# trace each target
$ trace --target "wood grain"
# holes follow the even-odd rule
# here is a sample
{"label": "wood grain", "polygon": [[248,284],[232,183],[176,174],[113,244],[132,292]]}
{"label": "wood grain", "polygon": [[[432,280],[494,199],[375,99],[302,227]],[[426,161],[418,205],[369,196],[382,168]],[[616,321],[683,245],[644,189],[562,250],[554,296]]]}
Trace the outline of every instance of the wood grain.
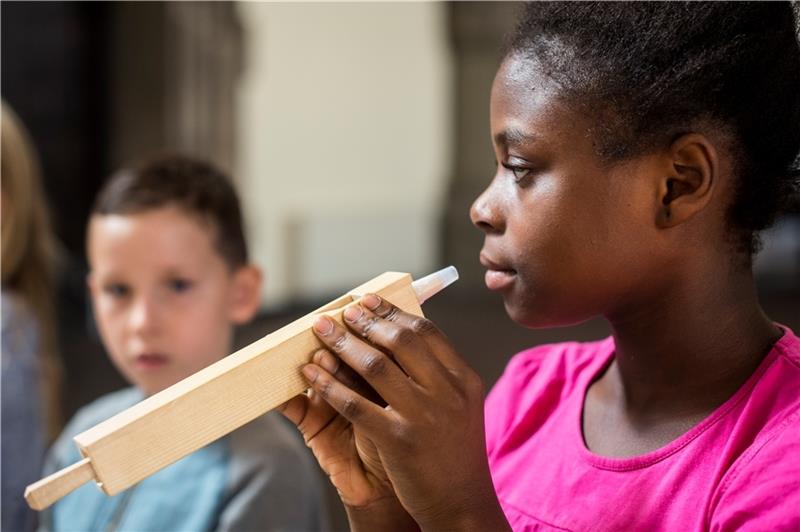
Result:
{"label": "wood grain", "polygon": [[24,496],[30,507],[35,510],[42,510],[87,482],[95,478],[90,459],[85,457],[84,459],[47,477],[28,486],[25,491]]}

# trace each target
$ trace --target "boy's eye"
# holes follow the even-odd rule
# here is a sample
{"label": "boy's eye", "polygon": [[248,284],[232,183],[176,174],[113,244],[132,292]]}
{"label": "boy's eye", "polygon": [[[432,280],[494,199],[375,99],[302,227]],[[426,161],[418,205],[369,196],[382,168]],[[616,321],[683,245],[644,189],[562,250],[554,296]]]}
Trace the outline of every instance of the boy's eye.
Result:
{"label": "boy's eye", "polygon": [[111,283],[104,286],[103,291],[107,294],[115,298],[121,298],[126,296],[130,293],[130,289],[127,285],[120,283]]}
{"label": "boy's eye", "polygon": [[189,280],[178,278],[169,280],[169,288],[175,292],[180,293],[184,292],[188,290],[192,287],[193,283]]}

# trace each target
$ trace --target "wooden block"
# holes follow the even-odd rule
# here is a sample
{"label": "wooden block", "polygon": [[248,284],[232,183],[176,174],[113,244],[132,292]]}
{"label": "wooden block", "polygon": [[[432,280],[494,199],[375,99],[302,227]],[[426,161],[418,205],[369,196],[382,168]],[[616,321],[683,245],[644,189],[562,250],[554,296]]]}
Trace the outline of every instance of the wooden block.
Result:
{"label": "wooden block", "polygon": [[332,302],[272,333],[126,410],[78,435],[74,439],[84,459],[81,469],[82,481],[67,491],[51,489],[50,482],[57,482],[65,469],[26,488],[26,499],[32,508],[42,510],[92,477],[106,494],[114,495],[200,448],[224,436],[306,390],[308,385],[299,370],[322,344],[310,329],[318,314],[326,314],[341,323],[344,309],[354,304],[359,297],[370,292],[378,294],[406,312],[423,315],[411,282],[411,276],[405,273],[387,272],[360,286]]}

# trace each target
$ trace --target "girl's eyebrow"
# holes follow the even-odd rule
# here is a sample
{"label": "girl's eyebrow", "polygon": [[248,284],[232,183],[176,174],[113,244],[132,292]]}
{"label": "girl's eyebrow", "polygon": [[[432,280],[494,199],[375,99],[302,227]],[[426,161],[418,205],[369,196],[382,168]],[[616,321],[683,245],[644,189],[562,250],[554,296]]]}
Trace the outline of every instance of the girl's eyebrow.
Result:
{"label": "girl's eyebrow", "polygon": [[512,127],[497,133],[494,138],[497,145],[522,145],[529,144],[537,140],[536,136],[525,132],[517,128]]}

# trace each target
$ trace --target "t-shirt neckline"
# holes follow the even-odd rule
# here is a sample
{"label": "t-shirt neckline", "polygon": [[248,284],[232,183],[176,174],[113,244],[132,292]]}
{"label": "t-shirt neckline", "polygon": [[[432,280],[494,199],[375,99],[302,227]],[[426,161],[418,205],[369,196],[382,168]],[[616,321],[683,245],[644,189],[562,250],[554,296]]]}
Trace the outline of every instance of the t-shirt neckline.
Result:
{"label": "t-shirt neckline", "polygon": [[593,367],[592,371],[586,372],[587,377],[578,385],[579,399],[576,407],[572,409],[571,415],[573,419],[573,441],[577,446],[579,455],[588,463],[596,468],[615,471],[629,471],[646,468],[659,462],[678,452],[701,435],[736,407],[743,399],[747,397],[761,377],[776,359],[783,346],[792,334],[791,330],[784,326],[776,323],[783,333],[753,373],[733,395],[692,428],[674,440],[657,449],[641,455],[619,458],[603,456],[595,453],[588,449],[583,436],[582,421],[585,400],[589,387],[610,364],[615,353],[615,344],[612,336],[607,338],[602,347],[602,356],[598,357],[598,364]]}

